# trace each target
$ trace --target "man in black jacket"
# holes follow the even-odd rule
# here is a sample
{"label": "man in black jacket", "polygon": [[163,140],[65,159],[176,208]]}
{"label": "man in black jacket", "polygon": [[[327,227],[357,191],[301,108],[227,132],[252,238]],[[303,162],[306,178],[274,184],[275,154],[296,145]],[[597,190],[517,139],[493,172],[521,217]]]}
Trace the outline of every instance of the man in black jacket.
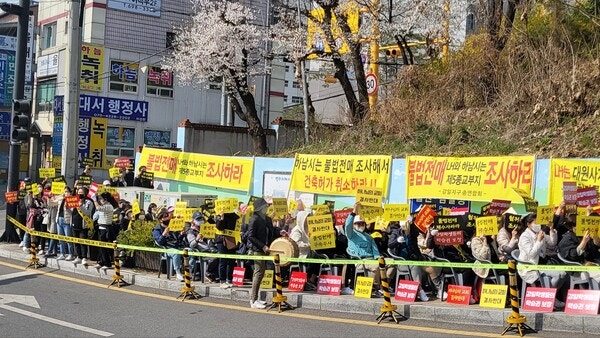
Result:
{"label": "man in black jacket", "polygon": [[[254,213],[248,224],[248,250],[251,255],[262,256],[269,254],[269,247],[274,237],[275,232],[271,218],[266,215],[268,204],[263,198],[259,198],[254,201]],[[251,294],[251,308],[257,308],[262,309],[266,308],[266,303],[258,299],[259,288],[266,269],[266,260],[255,260]]]}

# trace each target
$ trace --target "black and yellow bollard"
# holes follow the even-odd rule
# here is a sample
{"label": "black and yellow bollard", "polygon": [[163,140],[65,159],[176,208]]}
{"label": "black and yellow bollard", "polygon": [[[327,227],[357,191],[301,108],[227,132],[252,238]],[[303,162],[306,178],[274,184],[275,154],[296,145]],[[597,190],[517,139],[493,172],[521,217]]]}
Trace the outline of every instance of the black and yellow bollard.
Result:
{"label": "black and yellow bollard", "polygon": [[[531,332],[538,332],[525,324],[526,320],[525,316],[520,315],[519,310],[519,301],[516,272],[516,262],[513,260],[509,260],[508,265],[509,280],[510,296],[511,307],[512,313],[507,319],[508,326],[504,330],[501,335],[503,335],[510,330],[518,330],[521,337],[524,335],[524,330],[527,330]],[[523,297],[525,295],[520,295]]]}
{"label": "black and yellow bollard", "polygon": [[189,270],[189,258],[188,249],[183,249],[184,269],[184,280],[185,284],[182,288],[182,292],[177,298],[178,300],[181,296],[183,302],[187,297],[193,299],[200,299],[201,295],[195,292],[195,287],[191,285],[191,278]]}
{"label": "black and yellow bollard", "polygon": [[389,287],[389,283],[387,277],[385,261],[383,257],[379,257],[378,259],[380,278],[381,288],[384,295],[384,305],[380,309],[380,315],[376,318],[378,325],[384,318],[391,317],[398,324],[398,319],[396,315],[400,316],[407,320],[405,316],[397,312],[397,306],[391,304],[390,292]]}
{"label": "black and yellow bollard", "polygon": [[40,267],[44,267],[45,265],[39,262],[39,257],[38,259],[36,255],[37,253],[37,238],[33,236],[30,236],[31,240],[31,246],[30,251],[31,255],[28,266],[26,268],[32,267],[36,269]]}
{"label": "black and yellow bollard", "polygon": [[280,265],[280,259],[279,254],[275,254],[274,257],[275,275],[276,285],[276,289],[277,295],[272,299],[272,303],[267,309],[268,312],[271,309],[276,306],[278,307],[278,312],[282,312],[282,305],[287,307],[289,309],[294,309],[287,301],[287,297],[282,295],[282,281]]}
{"label": "black and yellow bollard", "polygon": [[109,287],[115,284],[120,288],[121,285],[128,285],[128,283],[124,280],[122,275],[120,273],[120,267],[119,252],[117,248],[117,241],[113,241],[114,253],[114,257],[115,273],[112,278],[112,282],[107,286]]}

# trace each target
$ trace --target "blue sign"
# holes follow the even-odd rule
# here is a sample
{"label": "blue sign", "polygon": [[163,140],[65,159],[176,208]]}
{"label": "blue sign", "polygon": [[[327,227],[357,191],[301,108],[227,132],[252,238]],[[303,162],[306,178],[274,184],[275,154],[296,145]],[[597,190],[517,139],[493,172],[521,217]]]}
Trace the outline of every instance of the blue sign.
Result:
{"label": "blue sign", "polygon": [[436,211],[437,211],[443,208],[448,208],[467,207],[470,209],[471,203],[472,202],[468,201],[449,199],[438,199],[422,198],[417,199],[410,199],[410,209],[412,213],[416,212],[421,206],[425,204],[429,205]]}
{"label": "blue sign", "polygon": [[61,156],[62,154],[62,144],[63,128],[63,124],[62,117],[60,116],[55,116],[54,119],[53,131],[52,136],[52,154],[56,156]]}
{"label": "blue sign", "polygon": [[[80,107],[79,111],[80,117],[99,117],[104,118],[148,122],[149,104],[147,101],[142,101],[86,95],[81,93],[80,98]],[[55,116],[62,116],[64,112],[64,96],[55,96],[54,103],[54,110]]]}
{"label": "blue sign", "polygon": [[0,112],[0,140],[5,141],[6,141],[10,140],[11,126],[11,112]]}

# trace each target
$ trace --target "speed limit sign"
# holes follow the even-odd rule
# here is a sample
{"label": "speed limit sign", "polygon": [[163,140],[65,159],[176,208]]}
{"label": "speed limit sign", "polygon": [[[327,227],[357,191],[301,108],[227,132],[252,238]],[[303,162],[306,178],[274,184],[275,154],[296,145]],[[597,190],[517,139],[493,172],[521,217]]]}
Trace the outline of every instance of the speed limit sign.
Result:
{"label": "speed limit sign", "polygon": [[372,95],[376,93],[378,88],[378,82],[377,78],[375,74],[369,73],[371,74],[366,75],[366,83],[367,91],[368,95]]}

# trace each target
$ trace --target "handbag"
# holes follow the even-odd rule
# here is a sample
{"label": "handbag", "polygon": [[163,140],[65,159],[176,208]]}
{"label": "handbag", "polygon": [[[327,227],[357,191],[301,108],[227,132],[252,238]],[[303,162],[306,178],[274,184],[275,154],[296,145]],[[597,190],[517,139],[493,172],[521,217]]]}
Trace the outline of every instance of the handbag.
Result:
{"label": "handbag", "polygon": [[234,237],[225,235],[223,235],[223,242],[226,247],[228,250],[232,250],[236,249],[238,245],[237,244]]}

